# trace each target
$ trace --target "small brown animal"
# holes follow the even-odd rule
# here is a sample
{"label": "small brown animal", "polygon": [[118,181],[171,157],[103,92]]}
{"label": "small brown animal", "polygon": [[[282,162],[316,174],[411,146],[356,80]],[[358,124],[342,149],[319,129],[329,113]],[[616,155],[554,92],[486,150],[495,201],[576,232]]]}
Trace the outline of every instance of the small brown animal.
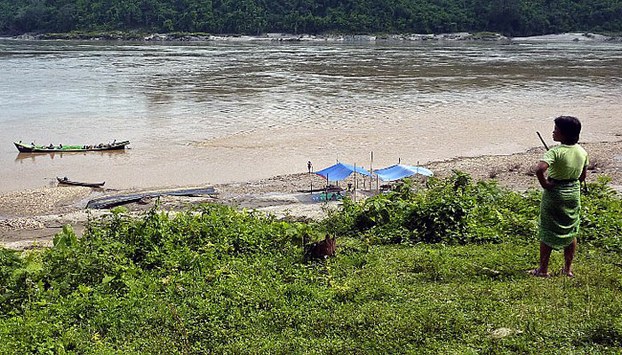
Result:
{"label": "small brown animal", "polygon": [[334,256],[336,248],[336,237],[331,238],[327,235],[324,240],[314,243],[310,245],[306,248],[305,255],[305,260],[314,259],[325,259],[330,256]]}

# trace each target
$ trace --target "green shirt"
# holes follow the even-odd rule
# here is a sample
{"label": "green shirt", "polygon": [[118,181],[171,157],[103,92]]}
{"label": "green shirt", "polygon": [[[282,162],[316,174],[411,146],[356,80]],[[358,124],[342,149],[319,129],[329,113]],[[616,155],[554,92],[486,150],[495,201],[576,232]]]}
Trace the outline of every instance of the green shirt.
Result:
{"label": "green shirt", "polygon": [[547,151],[541,160],[549,164],[548,172],[548,176],[553,179],[560,180],[567,180],[578,179],[582,173],[583,169],[587,166],[589,162],[587,152],[578,144],[570,145],[560,144]]}

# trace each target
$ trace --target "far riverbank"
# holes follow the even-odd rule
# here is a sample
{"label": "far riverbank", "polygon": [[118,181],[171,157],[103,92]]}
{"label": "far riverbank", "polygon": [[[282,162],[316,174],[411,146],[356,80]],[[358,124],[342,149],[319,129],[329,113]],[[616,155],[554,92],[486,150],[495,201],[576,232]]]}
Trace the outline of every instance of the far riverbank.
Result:
{"label": "far riverbank", "polygon": [[493,41],[510,44],[514,42],[539,41],[558,42],[622,42],[622,36],[616,36],[585,32],[553,34],[525,37],[510,37],[494,32],[482,32],[472,33],[466,32],[431,34],[419,34],[415,33],[407,34],[331,34],[318,35],[306,34],[270,33],[255,36],[243,35],[217,35],[205,33],[149,33],[114,31],[106,32],[81,32],[26,34],[9,37],[14,39],[25,40],[75,40],[98,41],[134,41],[157,42],[199,42],[222,41],[264,41],[287,42],[390,42],[398,41],[417,42],[452,41]]}

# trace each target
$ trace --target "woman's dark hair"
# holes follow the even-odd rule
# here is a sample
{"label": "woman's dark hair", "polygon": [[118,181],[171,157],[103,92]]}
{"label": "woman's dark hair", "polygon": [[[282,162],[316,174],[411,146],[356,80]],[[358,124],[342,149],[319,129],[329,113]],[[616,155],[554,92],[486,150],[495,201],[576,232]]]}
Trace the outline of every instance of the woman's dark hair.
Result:
{"label": "woman's dark hair", "polygon": [[561,143],[572,145],[578,142],[581,129],[581,122],[576,117],[570,116],[560,116],[556,118],[555,117],[554,122],[559,131],[564,135],[565,141]]}

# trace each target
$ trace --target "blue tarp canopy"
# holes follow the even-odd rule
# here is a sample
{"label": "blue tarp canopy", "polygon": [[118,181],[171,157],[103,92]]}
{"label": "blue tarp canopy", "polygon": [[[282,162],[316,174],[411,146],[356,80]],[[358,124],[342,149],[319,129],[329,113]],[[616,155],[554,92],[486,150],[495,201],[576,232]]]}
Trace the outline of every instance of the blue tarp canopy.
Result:
{"label": "blue tarp canopy", "polygon": [[339,181],[343,180],[349,176],[354,172],[356,172],[366,176],[371,176],[370,172],[362,168],[347,164],[341,163],[336,164],[316,172],[319,175],[325,178],[329,181]]}
{"label": "blue tarp canopy", "polygon": [[391,181],[400,179],[411,176],[417,174],[427,176],[431,176],[434,174],[430,170],[422,167],[397,164],[386,168],[380,169],[374,171],[382,181]]}

